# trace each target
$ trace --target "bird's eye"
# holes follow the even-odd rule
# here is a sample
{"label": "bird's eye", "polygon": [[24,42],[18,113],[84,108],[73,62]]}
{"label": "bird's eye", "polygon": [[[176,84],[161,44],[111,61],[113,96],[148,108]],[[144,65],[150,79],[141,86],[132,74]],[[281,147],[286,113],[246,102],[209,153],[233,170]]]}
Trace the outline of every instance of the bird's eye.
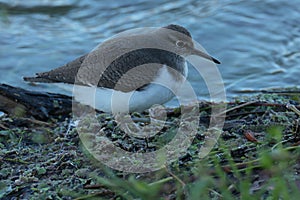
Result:
{"label": "bird's eye", "polygon": [[176,46],[180,47],[184,47],[185,45],[185,43],[183,41],[179,40],[177,41],[176,42]]}

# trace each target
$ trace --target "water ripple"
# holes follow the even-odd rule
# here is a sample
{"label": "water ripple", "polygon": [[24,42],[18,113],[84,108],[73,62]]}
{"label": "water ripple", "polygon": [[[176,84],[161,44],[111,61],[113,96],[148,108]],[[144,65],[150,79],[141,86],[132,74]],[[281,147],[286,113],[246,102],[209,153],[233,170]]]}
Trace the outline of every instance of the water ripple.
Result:
{"label": "water ripple", "polygon": [[[0,79],[4,82],[18,86],[34,89],[22,81],[22,76],[31,75],[39,71],[44,71],[61,65],[89,51],[106,38],[129,28],[161,26],[172,23],[181,24],[188,28],[195,39],[199,42],[213,55],[222,61],[220,68],[227,90],[228,96],[233,96],[246,91],[255,91],[265,88],[292,86],[299,86],[300,66],[300,29],[299,25],[300,11],[297,1],[272,0],[260,1],[256,0],[250,1],[242,0],[238,1],[232,0],[206,0],[202,1],[192,0],[159,0],[149,1],[143,0],[131,1],[127,0],[121,1],[106,1],[88,0],[84,1],[72,0],[29,0],[25,1],[17,0],[0,0]],[[202,78],[191,72],[189,76],[193,86],[197,88],[198,94],[202,99],[208,95]]]}

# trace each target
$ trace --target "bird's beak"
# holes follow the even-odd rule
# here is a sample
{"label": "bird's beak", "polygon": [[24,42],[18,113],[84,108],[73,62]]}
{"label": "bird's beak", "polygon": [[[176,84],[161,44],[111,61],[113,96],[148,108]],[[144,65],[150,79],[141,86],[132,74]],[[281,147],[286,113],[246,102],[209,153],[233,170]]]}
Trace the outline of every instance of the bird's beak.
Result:
{"label": "bird's beak", "polygon": [[191,53],[192,55],[196,55],[211,61],[217,64],[218,64],[222,63],[213,57],[195,48],[193,48]]}

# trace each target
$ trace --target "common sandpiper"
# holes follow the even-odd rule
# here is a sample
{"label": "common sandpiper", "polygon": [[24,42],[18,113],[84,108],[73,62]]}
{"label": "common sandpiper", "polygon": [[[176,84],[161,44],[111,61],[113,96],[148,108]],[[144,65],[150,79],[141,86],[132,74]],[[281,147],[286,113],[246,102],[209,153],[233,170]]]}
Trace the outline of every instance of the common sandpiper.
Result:
{"label": "common sandpiper", "polygon": [[[62,84],[66,86],[74,86],[75,100],[85,105],[89,105],[98,110],[111,113],[117,113],[140,112],[145,110],[156,104],[164,104],[173,98],[176,91],[180,89],[187,76],[187,68],[186,57],[192,55],[199,56],[220,65],[220,62],[206,53],[196,48],[189,31],[181,26],[172,24],[164,27],[143,31],[136,31],[133,33],[120,34],[105,41],[90,53],[82,56],[62,66],[47,72],[37,73],[35,77],[24,77],[24,81]],[[89,95],[92,90],[93,95]]]}

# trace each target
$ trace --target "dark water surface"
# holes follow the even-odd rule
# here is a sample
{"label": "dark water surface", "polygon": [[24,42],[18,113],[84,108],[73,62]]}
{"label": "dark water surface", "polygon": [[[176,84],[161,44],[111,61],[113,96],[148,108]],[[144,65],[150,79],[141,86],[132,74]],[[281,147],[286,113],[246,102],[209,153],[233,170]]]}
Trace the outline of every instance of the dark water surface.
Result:
{"label": "dark water surface", "polygon": [[[0,82],[33,90],[41,90],[42,86],[31,86],[22,80],[22,76],[30,76],[37,72],[46,71],[64,64],[91,50],[99,43],[105,39],[121,31],[133,28],[146,27],[158,27],[173,23],[182,25],[189,29],[193,36],[210,54],[219,59],[222,63],[219,67],[225,85],[227,96],[231,97],[256,90],[268,88],[296,86],[300,86],[300,28],[299,24],[300,14],[299,1],[274,0],[258,1],[214,0],[199,1],[195,0],[186,0],[176,1],[172,0],[156,1],[141,0],[135,1],[124,0],[120,1],[72,0],[0,0]],[[190,70],[189,78],[196,90],[199,97],[205,100],[209,97],[201,79]]]}

